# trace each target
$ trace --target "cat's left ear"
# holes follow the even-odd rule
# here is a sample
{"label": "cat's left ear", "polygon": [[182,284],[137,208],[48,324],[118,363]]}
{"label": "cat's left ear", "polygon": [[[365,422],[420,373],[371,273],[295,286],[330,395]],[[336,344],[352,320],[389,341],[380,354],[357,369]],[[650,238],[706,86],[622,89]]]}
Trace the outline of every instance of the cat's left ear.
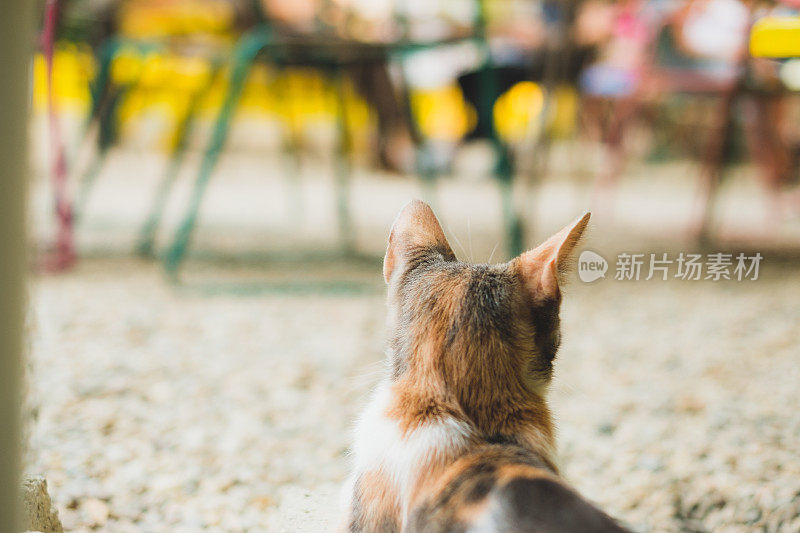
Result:
{"label": "cat's left ear", "polygon": [[577,219],[552,236],[539,246],[521,255],[511,262],[535,302],[556,301],[560,300],[560,291],[559,287],[572,264],[573,253],[588,224],[591,214],[587,212],[581,218]]}
{"label": "cat's left ear", "polygon": [[388,242],[383,268],[384,280],[389,283],[393,274],[406,268],[413,258],[429,250],[435,250],[449,258],[456,258],[433,211],[429,205],[419,200],[413,200],[404,206],[393,223]]}

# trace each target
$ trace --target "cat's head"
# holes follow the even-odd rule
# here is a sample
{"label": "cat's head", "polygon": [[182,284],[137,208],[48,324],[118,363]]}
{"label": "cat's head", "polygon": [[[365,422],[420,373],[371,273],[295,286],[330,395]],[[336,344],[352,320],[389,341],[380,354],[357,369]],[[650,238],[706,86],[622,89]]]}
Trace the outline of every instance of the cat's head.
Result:
{"label": "cat's head", "polygon": [[384,261],[384,277],[388,285],[390,340],[390,360],[394,380],[406,378],[454,393],[462,404],[479,391],[494,386],[508,387],[508,393],[543,392],[552,377],[552,364],[560,343],[559,316],[562,282],[570,266],[572,253],[588,223],[589,213],[566,227],[537,247],[503,264],[471,264],[459,261],[447,241],[443,231],[431,208],[422,201],[412,201],[404,207],[393,224]]}

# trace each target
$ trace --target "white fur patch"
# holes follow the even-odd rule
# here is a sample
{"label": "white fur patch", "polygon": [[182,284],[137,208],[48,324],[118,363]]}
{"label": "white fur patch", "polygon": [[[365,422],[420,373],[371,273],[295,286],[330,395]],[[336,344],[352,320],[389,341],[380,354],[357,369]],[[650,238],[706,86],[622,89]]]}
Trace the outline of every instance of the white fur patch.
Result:
{"label": "white fur patch", "polygon": [[473,518],[471,523],[468,527],[467,533],[494,533],[500,529],[495,521],[491,511],[491,506],[488,506],[481,511],[477,518]]}
{"label": "white fur patch", "polygon": [[419,468],[438,452],[453,452],[467,445],[471,431],[469,426],[465,423],[449,417],[433,423],[425,424],[403,435],[397,422],[385,416],[392,398],[391,383],[387,380],[383,380],[374,391],[367,407],[357,422],[353,450],[353,480],[360,474],[372,471],[380,471],[387,475],[401,499],[404,514],[406,503],[402,499],[411,489],[419,474]]}

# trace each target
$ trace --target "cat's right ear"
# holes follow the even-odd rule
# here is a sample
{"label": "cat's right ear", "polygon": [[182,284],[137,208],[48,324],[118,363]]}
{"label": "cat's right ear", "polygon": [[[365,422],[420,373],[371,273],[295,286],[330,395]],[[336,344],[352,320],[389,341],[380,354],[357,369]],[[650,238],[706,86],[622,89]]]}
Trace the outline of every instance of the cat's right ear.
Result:
{"label": "cat's right ear", "polygon": [[429,205],[419,200],[412,200],[403,207],[394,222],[390,234],[383,266],[384,280],[389,283],[394,273],[403,271],[408,265],[410,260],[421,252],[428,250],[439,248],[441,252],[450,257],[455,258],[438,220]]}
{"label": "cat's right ear", "polygon": [[534,249],[524,253],[512,261],[518,274],[521,278],[526,289],[531,295],[534,302],[553,301],[560,301],[560,287],[571,265],[575,249],[588,224],[591,214],[587,212],[580,218],[572,222]]}

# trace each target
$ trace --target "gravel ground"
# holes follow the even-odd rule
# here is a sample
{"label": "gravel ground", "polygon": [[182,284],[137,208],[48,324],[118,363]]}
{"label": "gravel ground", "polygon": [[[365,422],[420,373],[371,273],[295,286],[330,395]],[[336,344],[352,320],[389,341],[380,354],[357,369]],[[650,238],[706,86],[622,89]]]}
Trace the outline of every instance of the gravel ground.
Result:
{"label": "gravel ground", "polygon": [[[32,293],[35,312],[31,394],[39,419],[31,429],[30,471],[46,474],[67,531],[97,528],[118,531],[276,530],[304,508],[297,491],[330,495],[345,474],[349,424],[380,367],[383,301],[380,294],[355,296],[272,295],[255,297],[209,296],[166,286],[154,266],[127,261],[92,261],[66,276],[42,278]],[[800,320],[800,272],[780,271],[752,283],[606,282],[572,287],[564,307],[565,342],[559,358],[553,396],[566,475],[582,492],[643,531],[800,531],[800,415],[798,324]],[[313,508],[311,518],[330,517],[336,510]]]}
{"label": "gravel ground", "polygon": [[[31,416],[26,471],[44,475],[67,531],[323,531],[332,529],[336,515],[335,494],[346,473],[350,424],[381,369],[384,307],[379,267],[364,269],[365,291],[358,294],[209,291],[196,284],[169,285],[156,264],[123,257],[87,259],[66,275],[37,277],[31,289],[29,397]],[[640,531],[800,531],[800,268],[766,256],[758,282],[574,282],[567,292],[563,313],[564,342],[558,361],[552,396],[565,475],[581,492]],[[475,257],[487,257],[493,243],[474,230]],[[380,236],[397,208],[390,204],[382,222],[373,232]]]}

